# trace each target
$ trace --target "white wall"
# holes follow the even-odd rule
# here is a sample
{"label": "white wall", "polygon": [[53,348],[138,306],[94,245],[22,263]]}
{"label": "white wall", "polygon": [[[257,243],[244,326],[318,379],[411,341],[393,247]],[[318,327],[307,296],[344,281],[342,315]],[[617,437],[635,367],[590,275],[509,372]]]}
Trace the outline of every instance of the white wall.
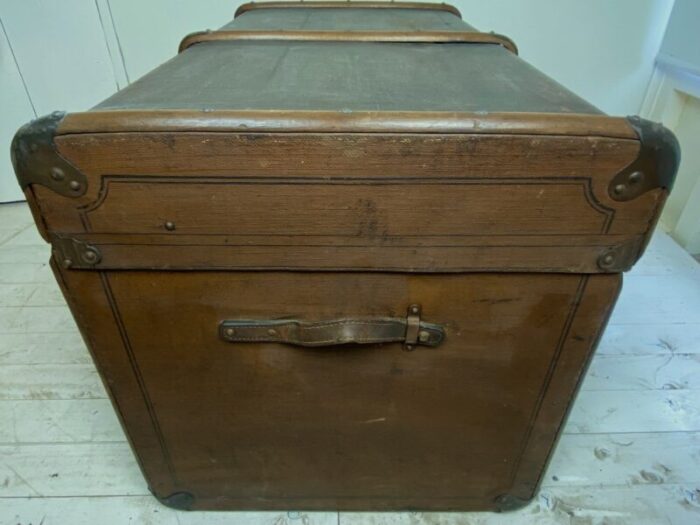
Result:
{"label": "white wall", "polygon": [[690,70],[700,75],[700,0],[676,0],[662,44],[659,59],[663,62]]}
{"label": "white wall", "polygon": [[638,113],[644,97],[673,4],[672,0],[456,0],[452,4],[459,8],[465,21],[484,31],[494,31],[508,35],[517,43],[521,56],[568,88],[609,114],[626,115]]}
{"label": "white wall", "polygon": [[700,254],[700,19],[700,0],[676,0],[666,31],[650,86],[640,114],[648,118],[662,122],[676,134],[681,146],[681,163],[675,184],[661,216],[661,225],[684,247],[692,254]]}
{"label": "white wall", "polygon": [[[11,137],[19,124],[33,117],[57,109],[74,111],[87,109],[118,89],[174,55],[181,38],[189,32],[221,26],[231,18],[239,0],[0,0],[0,21],[4,28],[0,41],[0,202],[22,198],[11,170],[8,149]],[[453,2],[462,12],[464,19],[481,30],[492,30],[509,35],[516,41],[524,58],[606,112],[623,115],[638,113],[674,0],[459,0]]]}

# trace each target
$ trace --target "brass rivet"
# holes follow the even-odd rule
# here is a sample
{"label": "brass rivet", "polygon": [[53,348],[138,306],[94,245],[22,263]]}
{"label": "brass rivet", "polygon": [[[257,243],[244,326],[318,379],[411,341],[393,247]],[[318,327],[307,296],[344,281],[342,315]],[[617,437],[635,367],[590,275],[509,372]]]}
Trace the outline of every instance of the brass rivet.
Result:
{"label": "brass rivet", "polygon": [[277,334],[277,333],[274,329],[270,329],[267,331],[268,335],[272,336],[276,336]]}
{"label": "brass rivet", "polygon": [[50,171],[50,175],[53,180],[58,181],[62,181],[65,177],[65,173],[61,168],[57,167],[53,167]]}
{"label": "brass rivet", "polygon": [[174,223],[170,221],[166,221],[164,225],[165,229],[169,231],[174,231],[176,227]]}
{"label": "brass rivet", "polygon": [[429,341],[430,339],[430,333],[426,331],[420,331],[419,334],[418,338],[420,342],[425,343]]}
{"label": "brass rivet", "polygon": [[97,254],[92,250],[86,250],[83,254],[83,259],[87,262],[91,263],[96,261],[97,259]]}
{"label": "brass rivet", "polygon": [[412,306],[411,309],[411,313],[415,314],[419,313],[419,309],[418,306]]}
{"label": "brass rivet", "polygon": [[626,188],[626,185],[622,184],[619,184],[615,186],[613,191],[614,191],[615,194],[620,195],[625,192]]}
{"label": "brass rivet", "polygon": [[67,258],[63,260],[63,267],[66,268],[66,269],[71,267],[72,265],[72,260],[68,258]]}
{"label": "brass rivet", "polygon": [[225,331],[225,335],[228,337],[233,337],[235,333],[235,330],[232,328],[226,328]]}
{"label": "brass rivet", "polygon": [[608,253],[603,257],[602,261],[605,265],[609,265],[613,263],[614,261],[614,256],[612,253]]}
{"label": "brass rivet", "polygon": [[74,180],[69,183],[70,190],[78,191],[81,187],[81,184],[77,181]]}
{"label": "brass rivet", "polygon": [[636,172],[631,173],[628,179],[630,184],[636,184],[642,181],[644,175],[643,173],[639,171],[634,171]]}

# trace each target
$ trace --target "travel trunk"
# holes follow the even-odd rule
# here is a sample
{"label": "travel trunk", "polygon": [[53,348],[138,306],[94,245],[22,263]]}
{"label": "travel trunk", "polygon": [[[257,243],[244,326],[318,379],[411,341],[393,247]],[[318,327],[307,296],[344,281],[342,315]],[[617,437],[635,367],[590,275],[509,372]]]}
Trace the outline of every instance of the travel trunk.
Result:
{"label": "travel trunk", "polygon": [[20,129],[13,144],[15,168],[43,237],[52,245],[51,263],[151,489],[164,504],[184,509],[507,510],[531,500],[621,286],[621,275],[641,256],[670,188],[679,160],[677,143],[668,130],[639,118],[609,118],[520,59],[513,41],[497,34],[476,32],[450,5],[393,2],[291,3],[246,3],[223,29],[187,35],[177,56],[88,112],[45,116]]}

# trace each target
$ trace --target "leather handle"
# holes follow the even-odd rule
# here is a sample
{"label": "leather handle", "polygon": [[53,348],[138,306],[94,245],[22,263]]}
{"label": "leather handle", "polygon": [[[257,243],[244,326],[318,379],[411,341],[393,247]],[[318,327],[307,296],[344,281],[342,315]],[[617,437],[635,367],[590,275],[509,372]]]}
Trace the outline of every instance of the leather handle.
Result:
{"label": "leather handle", "polygon": [[272,320],[225,320],[219,324],[219,335],[225,341],[237,343],[280,343],[306,347],[319,347],[349,344],[374,344],[394,342],[402,342],[410,351],[415,345],[438,346],[444,339],[445,335],[443,326],[422,321],[420,317],[421,309],[420,305],[410,305],[406,318],[348,318],[320,321],[305,321],[292,319]]}

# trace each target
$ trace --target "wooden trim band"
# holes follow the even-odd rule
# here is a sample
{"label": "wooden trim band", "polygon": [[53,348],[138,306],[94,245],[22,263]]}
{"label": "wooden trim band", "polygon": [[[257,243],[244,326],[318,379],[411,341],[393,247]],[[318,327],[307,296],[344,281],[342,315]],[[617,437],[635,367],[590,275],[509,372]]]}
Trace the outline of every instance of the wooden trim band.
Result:
{"label": "wooden trim band", "polygon": [[393,9],[406,9],[446,11],[460,18],[462,18],[459,10],[452,5],[444,3],[414,2],[410,2],[392,1],[388,2],[374,1],[314,1],[310,2],[300,1],[271,1],[269,2],[251,2],[243,4],[236,10],[234,17],[235,18],[249,11],[257,9],[273,9],[286,8],[290,9],[301,8],[334,8]]}
{"label": "wooden trim band", "polygon": [[517,55],[518,51],[516,46],[512,40],[505,36],[493,33],[450,31],[421,31],[417,32],[395,31],[333,31],[287,30],[268,31],[252,30],[250,31],[205,31],[189,34],[181,42],[179,48],[180,53],[193,45],[204,42],[221,41],[274,41],[362,42],[407,43],[475,43],[500,45]]}
{"label": "wooden trim band", "polygon": [[151,132],[222,132],[359,133],[469,134],[551,135],[592,136],[638,140],[637,135],[627,119],[594,114],[517,113],[416,112],[358,111],[353,112],[276,110],[228,110],[206,111],[184,110],[105,110],[69,114],[62,120],[56,133],[60,135],[86,133]]}

